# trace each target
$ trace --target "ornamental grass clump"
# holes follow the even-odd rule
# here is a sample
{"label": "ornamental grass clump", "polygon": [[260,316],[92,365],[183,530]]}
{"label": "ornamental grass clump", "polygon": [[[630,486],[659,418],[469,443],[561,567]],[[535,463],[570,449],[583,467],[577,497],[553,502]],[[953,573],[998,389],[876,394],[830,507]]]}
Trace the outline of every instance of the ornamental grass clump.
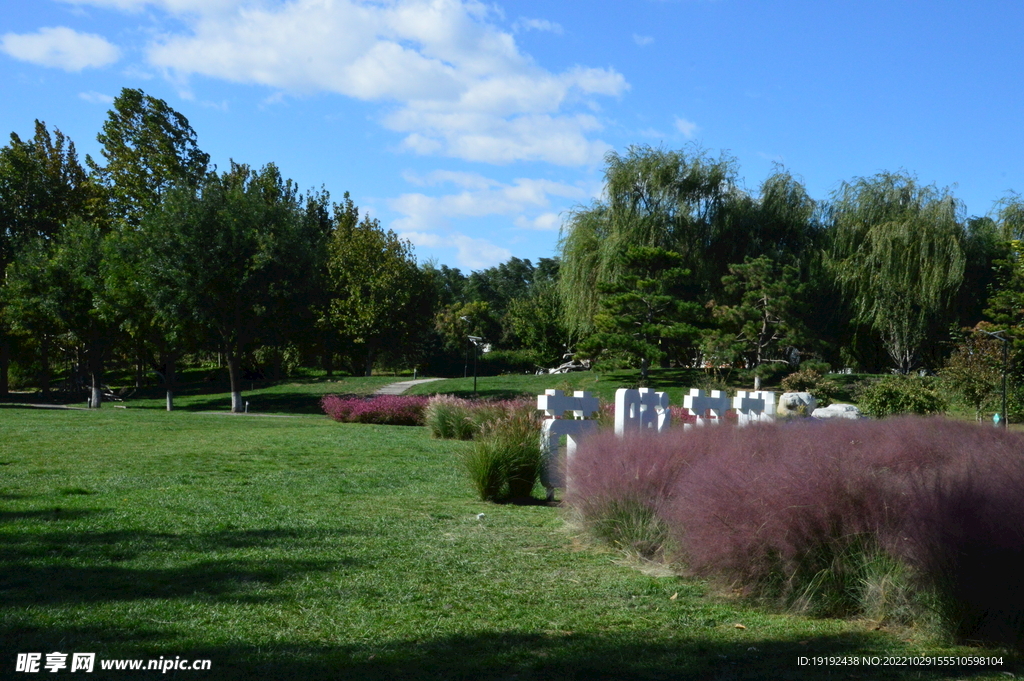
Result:
{"label": "ornamental grass clump", "polygon": [[434,438],[466,440],[472,439],[485,430],[489,425],[515,413],[532,414],[535,410],[535,401],[526,398],[507,400],[470,400],[447,395],[433,395],[428,401],[424,417],[425,422]]}
{"label": "ornamental grass clump", "polygon": [[326,395],[321,401],[321,406],[329,417],[340,422],[414,426],[423,425],[427,398],[419,396],[407,396],[387,395],[368,397],[344,397],[336,395]]}
{"label": "ornamental grass clump", "polygon": [[475,487],[481,500],[490,501],[522,500],[530,498],[534,487],[539,479],[544,462],[540,446],[539,421],[533,414],[513,411],[485,427],[471,449],[463,457],[463,465]]}
{"label": "ornamental grass clump", "polygon": [[976,639],[1024,645],[1024,591],[1017,588],[1020,566],[1024,564],[1024,435],[937,418],[902,417],[877,421],[807,422],[734,428],[718,426],[622,439],[606,433],[584,441],[570,466],[568,503],[592,533],[626,550],[679,562],[687,573],[720,579],[753,597],[801,612],[824,616],[864,616],[891,622],[936,622],[958,640]]}
{"label": "ornamental grass clump", "polygon": [[470,417],[471,412],[469,400],[447,395],[435,395],[429,398],[425,411],[424,417],[425,423],[434,438],[465,440],[471,439],[476,432],[476,428]]}

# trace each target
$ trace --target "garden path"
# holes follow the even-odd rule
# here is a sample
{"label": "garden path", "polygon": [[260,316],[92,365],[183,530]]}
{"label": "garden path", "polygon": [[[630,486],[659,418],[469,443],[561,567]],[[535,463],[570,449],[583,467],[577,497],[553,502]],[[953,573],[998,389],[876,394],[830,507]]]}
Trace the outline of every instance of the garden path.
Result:
{"label": "garden path", "polygon": [[426,383],[444,379],[436,378],[422,379],[398,382],[389,384],[375,391],[374,395],[400,395],[409,388],[417,384]]}

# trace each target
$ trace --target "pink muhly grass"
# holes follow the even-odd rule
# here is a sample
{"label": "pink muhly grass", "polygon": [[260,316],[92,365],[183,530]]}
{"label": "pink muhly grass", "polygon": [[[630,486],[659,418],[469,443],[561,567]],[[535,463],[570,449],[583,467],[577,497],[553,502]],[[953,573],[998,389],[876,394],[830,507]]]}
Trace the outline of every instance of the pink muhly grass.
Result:
{"label": "pink muhly grass", "polygon": [[725,577],[754,593],[823,614],[853,614],[868,609],[869,592],[897,580],[905,593],[894,597],[923,611],[921,595],[927,591],[946,628],[959,637],[1024,644],[1024,591],[1017,588],[1024,557],[1024,435],[936,418],[903,417],[879,421],[799,422],[745,427],[708,427],[621,439],[606,431],[584,442],[569,465],[567,502],[591,530],[622,545],[631,543],[622,531],[657,527],[642,539],[670,547],[692,573]]}

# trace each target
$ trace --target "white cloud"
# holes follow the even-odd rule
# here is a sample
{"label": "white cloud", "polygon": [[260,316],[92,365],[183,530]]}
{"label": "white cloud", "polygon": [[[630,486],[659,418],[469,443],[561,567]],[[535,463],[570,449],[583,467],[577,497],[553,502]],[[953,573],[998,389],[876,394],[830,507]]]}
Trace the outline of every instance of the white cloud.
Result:
{"label": "white cloud", "polygon": [[61,68],[66,71],[75,72],[88,68],[99,68],[116,62],[120,56],[118,48],[99,35],[79,32],[66,27],[46,27],[34,33],[26,34],[5,33],[0,39],[0,50],[16,59],[47,67]]}
{"label": "white cloud", "polygon": [[512,255],[511,251],[503,247],[497,245],[486,239],[474,238],[459,232],[443,235],[426,232],[407,231],[398,233],[398,237],[410,241],[413,245],[431,248],[456,248],[456,265],[471,270],[478,270],[493,266],[508,260]]}
{"label": "white cloud", "polygon": [[113,103],[114,97],[94,91],[90,91],[86,92],[81,92],[78,94],[79,98],[91,103],[98,104],[108,105]]}
{"label": "white cloud", "polygon": [[[593,115],[580,113],[578,108],[596,107],[595,97],[622,95],[630,86],[615,69],[576,66],[557,73],[543,68],[519,49],[512,34],[495,25],[496,10],[476,0],[392,0],[388,2],[366,2],[358,0],[288,0],[272,3],[256,0],[176,0],[70,0],[79,3],[133,10],[150,5],[177,16],[187,30],[160,35],[146,48],[148,62],[179,84],[196,75],[243,83],[259,84],[292,94],[329,92],[389,106],[381,121],[388,128],[403,135],[402,147],[420,154],[438,154],[474,161],[501,163],[530,159],[568,165],[599,163],[609,145],[591,137],[603,127]],[[558,24],[537,19],[520,19],[523,28],[557,31]]]}
{"label": "white cloud", "polygon": [[441,246],[443,242],[442,238],[437,234],[426,232],[421,232],[411,231],[409,232],[402,232],[398,234],[399,237],[407,240],[415,246],[434,247]]}
{"label": "white cloud", "polygon": [[677,116],[675,119],[675,127],[680,132],[688,139],[692,139],[699,127],[696,123]]}
{"label": "white cloud", "polygon": [[[406,233],[430,231],[443,227],[450,219],[475,218],[493,215],[517,216],[525,220],[538,220],[539,218],[526,218],[525,213],[550,212],[553,197],[579,202],[587,198],[587,191],[578,187],[549,180],[523,178],[514,180],[512,184],[504,184],[470,173],[450,173],[438,171],[427,176],[430,180],[417,179],[422,182],[449,181],[467,188],[458,193],[431,197],[422,193],[408,193],[391,200],[388,207],[402,215],[391,225],[397,232]],[[541,220],[533,229],[544,228]]]}
{"label": "white cloud", "polygon": [[513,25],[513,29],[517,31],[526,30],[534,30],[554,33],[560,35],[563,33],[563,28],[560,24],[542,19],[533,19],[524,17],[520,17]]}
{"label": "white cloud", "polygon": [[634,33],[632,36],[633,40],[638,46],[643,47],[653,43],[655,40],[653,37],[636,34]]}
{"label": "white cloud", "polygon": [[462,234],[455,234],[452,240],[457,250],[457,263],[470,270],[478,270],[493,266],[506,261],[512,256],[512,252],[505,248],[496,245],[484,239],[473,238]]}
{"label": "white cloud", "polygon": [[557,213],[551,212],[547,212],[530,219],[523,216],[517,217],[515,221],[515,225],[522,229],[545,231],[556,231],[561,228],[562,222],[561,216]]}

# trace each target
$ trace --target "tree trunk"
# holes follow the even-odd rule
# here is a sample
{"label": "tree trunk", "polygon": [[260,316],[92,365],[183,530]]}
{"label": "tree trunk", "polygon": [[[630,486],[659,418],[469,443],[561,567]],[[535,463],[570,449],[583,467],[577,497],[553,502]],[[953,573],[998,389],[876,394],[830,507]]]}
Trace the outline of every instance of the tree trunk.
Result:
{"label": "tree trunk", "polygon": [[165,369],[164,373],[166,393],[166,411],[173,411],[173,403],[175,380],[175,372],[176,356],[173,352],[166,356],[165,363]]}
{"label": "tree trunk", "polygon": [[91,347],[88,352],[89,373],[91,381],[91,397],[89,407],[98,409],[102,407],[102,389],[103,367],[102,352],[97,343]]}
{"label": "tree trunk", "polygon": [[231,413],[241,413],[245,410],[242,402],[241,383],[240,358],[236,351],[230,350],[226,354],[226,359],[228,367],[229,373],[231,397]]}
{"label": "tree trunk", "polygon": [[333,346],[329,339],[325,335],[323,346],[323,351],[322,366],[326,373],[326,378],[331,378],[333,375]]}
{"label": "tree trunk", "polygon": [[9,393],[9,376],[10,354],[10,340],[5,336],[0,336],[0,396],[7,396]]}
{"label": "tree trunk", "polygon": [[755,392],[760,391],[761,387],[761,379],[759,375],[755,374],[754,379],[754,390]]}
{"label": "tree trunk", "polygon": [[367,348],[367,353],[365,363],[365,376],[372,376],[372,372],[374,359],[374,351],[372,347]]}
{"label": "tree trunk", "polygon": [[51,375],[49,357],[50,341],[48,335],[42,334],[40,341],[40,350],[41,370],[39,376],[39,383],[41,391],[43,395],[48,395],[50,391],[50,385]]}
{"label": "tree trunk", "polygon": [[649,358],[645,357],[641,361],[641,381],[645,383],[647,382],[649,372],[650,362]]}

